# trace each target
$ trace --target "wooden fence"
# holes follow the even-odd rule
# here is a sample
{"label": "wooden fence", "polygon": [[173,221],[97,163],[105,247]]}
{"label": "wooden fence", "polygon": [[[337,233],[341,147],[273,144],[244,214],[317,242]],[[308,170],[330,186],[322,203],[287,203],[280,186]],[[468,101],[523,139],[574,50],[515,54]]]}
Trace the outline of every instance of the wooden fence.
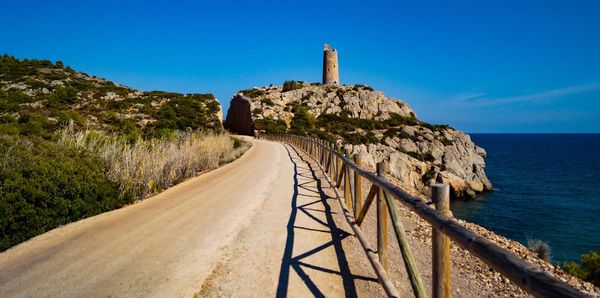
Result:
{"label": "wooden fence", "polygon": [[[386,180],[387,164],[378,162],[376,174],[363,169],[359,155],[355,154],[352,162],[348,153],[343,155],[341,149],[326,141],[310,137],[283,134],[279,135],[269,134],[260,134],[261,138],[285,143],[300,149],[317,162],[324,172],[329,183],[333,186],[347,221],[353,230],[368,258],[386,294],[391,297],[399,297],[399,293],[388,275],[387,226],[390,221],[402,256],[415,297],[428,297],[411,251],[403,225],[396,211],[395,200],[400,201],[432,226],[432,297],[450,297],[450,240],[454,242],[486,263],[530,294],[539,297],[585,297],[585,295],[541,269],[537,268],[478,234],[462,226],[450,216],[449,187],[443,184],[432,185],[432,201],[435,205],[435,209]],[[377,216],[377,250],[373,249],[367,241],[360,227],[369,208],[375,201]],[[363,202],[362,187],[363,178],[371,182],[371,188]]]}

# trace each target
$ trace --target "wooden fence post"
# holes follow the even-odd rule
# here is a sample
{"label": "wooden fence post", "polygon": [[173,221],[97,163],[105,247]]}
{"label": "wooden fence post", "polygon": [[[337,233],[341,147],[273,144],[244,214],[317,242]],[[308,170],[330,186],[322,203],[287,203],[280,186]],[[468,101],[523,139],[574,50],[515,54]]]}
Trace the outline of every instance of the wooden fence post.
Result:
{"label": "wooden fence post", "polygon": [[[355,219],[356,219],[362,207],[362,176],[358,174],[355,171],[354,176],[354,199],[353,203],[354,209],[354,215]],[[354,161],[355,163],[358,167],[362,167],[362,162],[360,156],[361,155],[357,153],[355,154],[354,155]]]}
{"label": "wooden fence post", "polygon": [[[344,193],[346,204],[346,205],[351,212],[353,209],[352,201],[351,184],[351,170],[348,164],[345,168],[344,187]],[[347,148],[346,153],[344,156],[347,159],[349,159],[349,154],[350,152]]]}
{"label": "wooden fence post", "polygon": [[312,138],[311,136],[312,144],[314,148],[313,153],[314,151],[313,158],[318,161],[319,148],[316,142],[316,140],[313,136]]}
{"label": "wooden fence post", "polygon": [[[394,197],[389,194],[388,192],[384,191],[384,196],[394,232],[402,255],[403,260],[415,297],[427,297],[426,290],[423,284],[418,268],[414,259],[410,245],[402,222],[398,215]],[[384,163],[383,172],[381,177],[385,179],[389,170],[387,163]]]}
{"label": "wooden fence post", "polygon": [[[387,245],[387,214],[388,212],[386,206],[383,189],[379,188],[377,195],[377,248],[380,262],[386,272],[388,268]],[[381,177],[384,176],[386,166],[384,162],[379,162],[377,165],[377,175]]]}
{"label": "wooden fence post", "polygon": [[[445,297],[446,298],[450,297],[450,242],[447,236],[432,227],[432,297],[437,298]],[[436,184],[432,186],[432,194],[431,198],[437,210],[446,216],[451,216],[449,194],[449,186],[444,184]]]}
{"label": "wooden fence post", "polygon": [[[336,176],[335,175],[335,156],[333,152],[334,152],[334,147],[333,143],[331,143],[329,144],[330,154],[330,169],[331,181],[335,181]],[[332,187],[335,187],[333,184]]]}
{"label": "wooden fence post", "polygon": [[[343,163],[341,159],[336,155],[336,181],[338,177],[340,177],[342,169],[342,167]],[[343,151],[341,151],[341,146],[340,144],[337,148],[337,152],[339,153]],[[339,188],[342,185],[337,184],[339,185],[335,185]]]}
{"label": "wooden fence post", "polygon": [[324,155],[325,157],[325,150],[323,150],[323,141],[321,139],[317,139],[317,146],[319,146],[319,165],[323,165],[323,161],[325,160]]}

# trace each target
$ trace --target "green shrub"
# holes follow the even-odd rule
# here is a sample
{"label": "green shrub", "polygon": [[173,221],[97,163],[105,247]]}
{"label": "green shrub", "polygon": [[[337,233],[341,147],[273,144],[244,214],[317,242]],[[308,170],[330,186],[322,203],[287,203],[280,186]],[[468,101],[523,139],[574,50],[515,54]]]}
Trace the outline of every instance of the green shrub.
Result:
{"label": "green shrub", "polygon": [[562,269],[568,273],[572,275],[580,278],[584,280],[592,283],[597,286],[600,286],[600,255],[596,252],[589,252],[582,255],[580,264],[576,262],[566,262],[561,265]]}
{"label": "green shrub", "polygon": [[304,107],[296,105],[292,109],[292,113],[295,113],[290,123],[291,133],[303,135],[307,134],[315,129],[315,123],[316,121],[314,117],[308,113],[308,110]]}
{"label": "green shrub", "polygon": [[170,100],[169,102],[162,105],[158,112],[158,119],[157,128],[163,128],[185,130],[188,128],[194,130],[207,128],[208,118],[208,114],[206,110],[206,105],[200,100],[196,98],[182,97]]}
{"label": "green shrub", "polygon": [[61,225],[116,208],[130,202],[131,198],[119,196],[118,183],[109,179],[105,173],[103,161],[97,156],[69,147],[60,146],[52,142],[34,138],[32,142],[15,137],[1,136],[0,141],[0,213],[0,251]]}
{"label": "green shrub", "polygon": [[355,86],[354,84],[353,90],[358,91],[360,89],[362,89],[370,91],[374,91],[374,89],[366,85],[360,84],[356,84]]}
{"label": "green shrub", "polygon": [[273,134],[283,133],[287,132],[287,127],[286,122],[280,119],[275,120],[274,118],[270,117],[269,118],[259,119],[258,119],[254,121],[256,131],[257,130],[263,130],[267,133],[275,133]]}
{"label": "green shrub", "polygon": [[239,91],[244,94],[242,95],[252,98],[257,98],[266,94],[267,94],[266,91],[259,89],[254,88],[252,89],[243,90]]}
{"label": "green shrub", "polygon": [[238,138],[232,137],[231,138],[233,141],[233,148],[236,149],[241,147],[241,142]]}
{"label": "green shrub", "polygon": [[261,103],[269,106],[273,106],[275,105],[273,101],[269,98],[265,98],[261,100]]}
{"label": "green shrub", "polygon": [[388,126],[393,127],[397,126],[404,125],[414,126],[419,124],[419,122],[415,117],[411,116],[402,116],[396,113],[390,113],[390,119],[387,119],[385,122]]}
{"label": "green shrub", "polygon": [[302,88],[303,86],[303,82],[299,81],[295,81],[291,80],[292,81],[284,81],[282,89],[282,92],[286,92]]}
{"label": "green shrub", "polygon": [[375,136],[373,132],[369,131],[368,132],[364,134],[360,133],[345,133],[342,135],[347,142],[353,145],[364,144],[378,143],[379,139]]}
{"label": "green shrub", "polygon": [[82,116],[76,111],[64,111],[59,114],[59,119],[58,117],[59,123],[60,125],[64,125],[70,123],[68,122],[73,121],[75,125],[83,126],[85,123],[85,118]]}
{"label": "green shrub", "polygon": [[135,143],[141,136],[141,132],[134,121],[130,119],[124,121],[124,123],[121,127],[120,136],[127,142],[131,144]]}
{"label": "green shrub", "polygon": [[21,115],[18,121],[20,128],[20,133],[24,135],[31,136],[40,136],[44,138],[49,139],[52,135],[55,129],[58,128],[58,123],[54,123],[48,120],[46,116],[34,113],[26,112]]}

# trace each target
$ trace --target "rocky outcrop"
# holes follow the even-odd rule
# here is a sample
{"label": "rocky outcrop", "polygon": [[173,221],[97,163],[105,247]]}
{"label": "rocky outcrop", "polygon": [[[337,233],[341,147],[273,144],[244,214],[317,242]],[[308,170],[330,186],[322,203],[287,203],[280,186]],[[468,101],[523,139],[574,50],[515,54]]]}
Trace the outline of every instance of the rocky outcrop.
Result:
{"label": "rocky outcrop", "polygon": [[[292,87],[272,86],[241,91],[233,97],[225,123],[226,128],[236,133],[252,135],[255,127],[262,130],[282,132],[286,130],[298,133],[298,123],[311,126],[299,130],[329,138],[353,153],[358,153],[367,167],[374,169],[376,163],[384,160],[389,162],[391,175],[399,180],[401,186],[412,192],[426,195],[431,184],[439,182],[450,184],[453,197],[474,197],[477,193],[492,190],[492,186],[485,173],[485,150],[475,145],[467,134],[445,125],[431,125],[418,120],[414,112],[407,103],[401,100],[386,97],[383,93],[364,85],[336,86],[315,84],[297,83]],[[298,111],[306,112],[310,118],[295,124],[294,119]]]}
{"label": "rocky outcrop", "polygon": [[251,105],[250,101],[241,94],[236,94],[232,99],[228,111],[227,118],[223,124],[226,129],[233,133],[243,135],[247,135],[254,136],[254,123],[252,118],[251,109]]}
{"label": "rocky outcrop", "polygon": [[[384,138],[384,144],[356,145],[347,144],[344,148],[353,153],[360,153],[363,162],[370,168],[374,170],[376,162],[385,160],[389,161],[390,174],[399,180],[399,185],[422,194],[427,194],[428,186],[440,182],[450,185],[454,197],[473,197],[480,192],[492,190],[492,185],[485,173],[485,150],[475,145],[467,134],[453,129],[447,129],[443,132],[452,136],[452,142],[445,144],[435,139],[435,133],[424,128],[421,132],[423,139],[416,142],[409,138]],[[419,160],[418,156],[427,156],[428,160]]]}

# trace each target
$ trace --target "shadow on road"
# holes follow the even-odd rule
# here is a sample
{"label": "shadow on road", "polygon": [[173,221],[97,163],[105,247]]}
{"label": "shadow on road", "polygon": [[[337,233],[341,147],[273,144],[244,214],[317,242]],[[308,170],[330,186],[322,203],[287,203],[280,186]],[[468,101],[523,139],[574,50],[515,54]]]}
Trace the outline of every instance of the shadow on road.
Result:
{"label": "shadow on road", "polygon": [[[342,240],[351,235],[336,226],[332,213],[329,201],[333,202],[334,198],[330,197],[324,192],[321,182],[317,174],[317,167],[308,160],[310,159],[291,146],[286,146],[289,157],[294,166],[294,191],[291,202],[291,211],[287,227],[287,240],[282,260],[277,291],[277,297],[287,297],[291,269],[300,277],[306,286],[315,297],[325,297],[318,285],[318,281],[312,279],[306,271],[308,269],[341,276],[346,297],[356,297],[357,293],[354,281],[360,279],[375,281],[377,280],[372,278],[353,275],[350,270],[342,244]],[[331,235],[331,241],[314,247],[305,252],[293,254],[295,242],[303,239],[296,239],[296,229],[316,233],[327,233]],[[310,263],[305,260],[309,256],[315,255],[332,246],[336,254],[339,271],[326,268]],[[305,215],[322,228],[311,228],[297,225],[298,212]],[[299,197],[310,202],[299,204]]]}

